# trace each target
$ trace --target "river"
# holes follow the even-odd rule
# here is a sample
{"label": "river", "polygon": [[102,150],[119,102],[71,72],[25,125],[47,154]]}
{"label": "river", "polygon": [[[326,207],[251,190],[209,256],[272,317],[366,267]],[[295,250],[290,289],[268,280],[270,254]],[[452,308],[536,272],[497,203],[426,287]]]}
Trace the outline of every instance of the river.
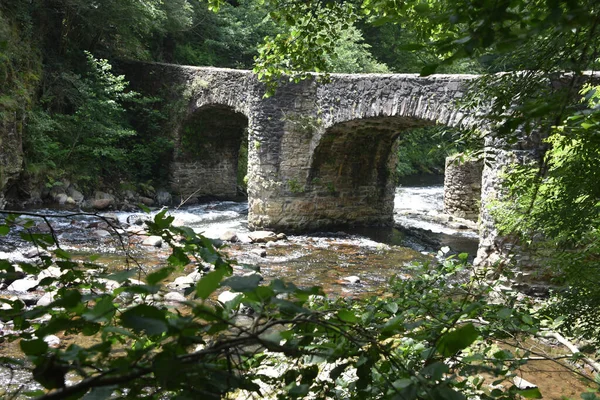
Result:
{"label": "river", "polygon": [[[244,202],[218,201],[171,210],[176,225],[185,225],[210,238],[218,238],[228,231],[235,232],[241,241],[228,244],[221,249],[229,258],[235,260],[234,270],[244,272],[242,265],[256,266],[266,281],[281,277],[300,286],[320,286],[331,297],[348,297],[378,295],[385,291],[386,283],[393,275],[409,279],[408,265],[413,262],[429,260],[435,257],[440,247],[448,246],[447,252],[476,250],[477,237],[474,232],[462,229],[451,229],[445,224],[434,223],[432,217],[441,213],[443,201],[443,185],[423,185],[398,188],[395,200],[395,220],[398,228],[366,228],[288,236],[286,240],[261,244],[252,244],[246,239],[249,232],[247,224],[248,205]],[[113,269],[123,268],[123,252],[119,242],[109,233],[110,229],[93,216],[59,217],[69,211],[35,210],[53,216],[49,219],[60,240],[62,248],[81,258],[95,253],[101,256],[96,262]],[[31,262],[34,252],[31,244],[20,239],[18,233],[24,231],[24,227],[16,226],[8,236],[0,236],[0,259]],[[130,243],[138,243],[130,249],[146,273],[166,263],[170,248],[138,245],[142,238],[128,238]],[[24,293],[19,293],[0,286],[0,297],[19,297],[32,304],[44,294],[34,289]],[[148,214],[124,212],[103,214],[117,219],[124,228],[134,221],[149,218]],[[5,370],[0,379],[2,385],[29,382],[29,377],[21,372],[11,378]],[[37,231],[49,231],[44,221],[35,218]],[[20,356],[6,347],[7,355]],[[10,322],[6,323],[0,329],[10,329]],[[194,272],[190,265],[185,273]],[[121,230],[125,238],[127,231]]]}
{"label": "river", "polygon": [[[287,240],[260,245],[247,243],[247,202],[218,201],[170,210],[175,225],[187,226],[210,238],[219,238],[226,232],[234,232],[241,238],[241,242],[229,244],[222,250],[239,264],[251,264],[259,267],[266,279],[283,276],[302,285],[319,285],[332,295],[350,295],[371,293],[381,289],[383,283],[393,275],[402,274],[402,266],[434,256],[440,248],[447,247],[447,252],[467,252],[474,255],[477,247],[477,235],[472,229],[453,229],[446,223],[437,223],[443,207],[443,185],[427,183],[413,186],[399,187],[396,192],[395,203],[395,228],[355,228],[332,232],[317,232],[310,234],[288,236]],[[94,217],[79,216],[70,219],[50,218],[64,249],[80,255],[93,253],[101,255],[99,262],[118,269],[123,259],[120,245]],[[0,258],[16,261],[26,261],[25,253],[31,252],[31,245],[14,238],[0,238]],[[133,249],[133,255],[149,270],[162,264],[168,255],[166,250],[144,246]],[[117,212],[108,214],[125,226],[132,221],[150,217],[144,213]],[[45,213],[57,215],[65,212],[49,210],[38,210]],[[46,228],[44,222],[37,222],[41,230]],[[349,284],[348,277],[353,277],[354,284]]]}

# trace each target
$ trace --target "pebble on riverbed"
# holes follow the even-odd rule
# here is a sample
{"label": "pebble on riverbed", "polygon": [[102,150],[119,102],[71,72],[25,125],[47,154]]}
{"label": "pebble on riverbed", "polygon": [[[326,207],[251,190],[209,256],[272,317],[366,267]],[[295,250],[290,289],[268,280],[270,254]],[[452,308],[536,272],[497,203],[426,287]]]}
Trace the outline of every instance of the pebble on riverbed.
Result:
{"label": "pebble on riverbed", "polygon": [[61,340],[55,335],[48,335],[43,338],[43,341],[47,343],[50,348],[57,348],[60,346]]}
{"label": "pebble on riverbed", "polygon": [[186,301],[186,299],[181,293],[175,292],[169,292],[162,298],[166,301],[171,302],[182,302]]}
{"label": "pebble on riverbed", "polygon": [[351,276],[343,278],[343,282],[344,281],[350,284],[357,284],[361,282],[360,278],[357,276]]}

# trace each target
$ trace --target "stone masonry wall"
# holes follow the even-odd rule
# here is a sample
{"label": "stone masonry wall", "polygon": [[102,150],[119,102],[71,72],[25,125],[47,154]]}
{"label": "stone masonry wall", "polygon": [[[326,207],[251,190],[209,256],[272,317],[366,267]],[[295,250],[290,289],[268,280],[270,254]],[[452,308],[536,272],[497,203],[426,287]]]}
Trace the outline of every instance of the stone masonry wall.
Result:
{"label": "stone masonry wall", "polygon": [[355,225],[391,225],[393,218],[393,175],[395,159],[392,155],[396,138],[406,129],[440,123],[452,126],[469,123],[468,115],[456,107],[456,100],[463,96],[466,86],[473,76],[464,75],[421,77],[414,75],[353,75],[333,74],[330,81],[325,83],[314,80],[280,88],[274,99],[278,103],[280,113],[271,116],[281,130],[279,135],[269,135],[267,158],[280,160],[274,165],[267,161],[270,171],[263,169],[250,177],[250,183],[258,182],[251,194],[249,220],[250,226],[289,230],[321,229],[334,226]]}
{"label": "stone masonry wall", "polygon": [[[173,188],[184,193],[202,185],[202,194],[222,195],[221,183],[225,184],[227,172],[234,164],[204,163],[202,158],[191,159],[185,156],[186,148],[181,139],[186,123],[199,113],[219,118],[218,110],[228,109],[231,116],[239,114],[247,118],[249,223],[250,228],[266,228],[291,231],[324,228],[343,225],[372,225],[391,224],[393,217],[393,173],[395,167],[393,154],[397,137],[406,129],[438,123],[450,126],[469,124],[469,112],[458,108],[455,101],[462,97],[473,75],[436,75],[428,77],[394,74],[332,74],[329,81],[323,82],[315,78],[296,83],[282,83],[273,97],[265,98],[263,86],[250,71],[175,66],[164,64],[145,64],[140,66],[130,64],[131,81],[156,90],[171,88],[170,103],[179,105],[172,115],[169,127],[177,145],[171,167]],[[215,143],[222,143],[222,138],[215,134]],[[220,183],[207,181],[217,175]]]}
{"label": "stone masonry wall", "polygon": [[483,161],[474,159],[462,159],[463,155],[460,154],[455,156],[447,157],[445,164],[444,195],[444,212],[454,216],[474,221],[478,220],[480,212],[482,172],[483,168]]}

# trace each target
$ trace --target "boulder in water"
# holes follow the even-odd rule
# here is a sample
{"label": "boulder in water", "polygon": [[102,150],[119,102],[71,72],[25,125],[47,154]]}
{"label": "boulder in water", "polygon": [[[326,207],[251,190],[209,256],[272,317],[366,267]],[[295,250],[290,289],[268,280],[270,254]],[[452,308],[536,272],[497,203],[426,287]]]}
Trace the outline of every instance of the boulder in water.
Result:
{"label": "boulder in water", "polygon": [[96,199],[92,201],[91,206],[93,208],[97,210],[103,210],[107,209],[113,205],[114,204],[114,200],[108,199]]}
{"label": "boulder in water", "polygon": [[182,302],[186,301],[186,298],[181,294],[177,292],[169,292],[164,296],[164,300],[166,301],[173,302]]}
{"label": "boulder in water", "polygon": [[47,306],[54,301],[56,294],[56,292],[52,291],[50,292],[46,292],[36,303],[37,306]]}
{"label": "boulder in water", "polygon": [[11,291],[24,293],[38,286],[39,280],[32,276],[28,276],[28,277],[21,279],[16,280],[11,283],[7,288],[8,291]]}
{"label": "boulder in water", "polygon": [[177,278],[172,282],[167,285],[169,288],[178,290],[182,290],[194,285],[194,283],[195,283],[193,279],[187,276],[183,276]]}
{"label": "boulder in water", "polygon": [[225,291],[220,294],[219,295],[217,299],[220,303],[225,304],[235,301],[235,299],[243,295],[240,293],[236,293],[229,291]]}
{"label": "boulder in water", "polygon": [[142,244],[142,245],[147,246],[161,247],[163,242],[162,238],[159,236],[150,236],[144,240]]}
{"label": "boulder in water", "polygon": [[233,243],[238,241],[238,237],[236,233],[234,231],[228,230],[221,234],[219,238],[220,240]]}
{"label": "boulder in water", "polygon": [[43,341],[47,343],[50,348],[57,348],[60,346],[61,340],[55,335],[48,335],[43,338]]}
{"label": "boulder in water", "polygon": [[267,253],[265,249],[259,248],[257,249],[255,249],[251,250],[251,253],[263,258],[267,256]]}
{"label": "boulder in water", "polygon": [[111,236],[110,232],[106,231],[108,230],[100,229],[96,229],[98,230],[93,231],[93,236],[95,236],[97,238],[106,238]]}
{"label": "boulder in water", "polygon": [[81,204],[84,200],[84,198],[83,194],[71,186],[67,189],[67,193],[70,198],[77,204]]}
{"label": "boulder in water", "polygon": [[150,198],[146,197],[140,196],[139,201],[143,204],[147,206],[153,206],[154,204],[154,200]]}
{"label": "boulder in water", "polygon": [[248,236],[252,243],[265,243],[278,240],[277,236],[274,232],[266,231],[255,231],[250,233],[249,232]]}
{"label": "boulder in water", "polygon": [[276,235],[278,240],[287,240],[287,236],[283,233],[279,233]]}
{"label": "boulder in water", "polygon": [[165,190],[163,189],[159,189],[156,193],[156,202],[161,206],[168,206],[172,204],[173,199],[171,194]]}

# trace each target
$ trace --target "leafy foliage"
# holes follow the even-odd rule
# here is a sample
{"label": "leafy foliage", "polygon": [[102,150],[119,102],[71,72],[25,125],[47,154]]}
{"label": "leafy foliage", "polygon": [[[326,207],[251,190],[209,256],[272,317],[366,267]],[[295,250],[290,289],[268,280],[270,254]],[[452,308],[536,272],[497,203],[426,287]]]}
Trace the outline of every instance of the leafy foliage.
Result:
{"label": "leafy foliage", "polygon": [[[102,395],[106,398],[169,398],[238,396],[243,393],[282,398],[404,398],[408,399],[449,398],[515,399],[529,394],[514,387],[503,390],[487,388],[481,374],[496,377],[499,384],[526,361],[527,354],[499,348],[497,344],[516,335],[537,333],[541,322],[529,305],[508,294],[502,302],[489,302],[490,287],[466,275],[466,254],[429,265],[413,265],[414,279],[395,279],[390,282],[390,293],[384,297],[364,300],[326,299],[318,288],[300,288],[277,279],[263,284],[256,274],[234,276],[230,261],[224,258],[210,240],[185,227],[172,227],[173,217],[161,210],[148,225],[151,233],[159,235],[172,247],[166,265],[144,275],[142,282],[131,279],[143,272],[135,268],[112,273],[90,260],[79,261],[55,245],[53,237],[23,235],[51,254],[41,255],[38,264],[21,264],[21,269],[35,274],[56,265],[62,274],[39,282],[44,289],[57,291],[50,305],[28,307],[20,300],[2,300],[1,319],[14,321],[14,331],[2,339],[16,341],[32,366],[6,357],[1,360],[3,366],[28,370],[46,390],[28,394],[42,399],[83,398]],[[188,263],[210,263],[214,267],[186,291],[187,298],[172,308],[158,300],[168,281]],[[42,338],[62,332],[91,340],[57,348],[50,347]],[[223,304],[213,299],[219,289],[228,288],[238,295]],[[0,264],[3,279],[10,279],[16,267],[5,261]],[[9,215],[2,226],[29,225],[16,215]]]}
{"label": "leafy foliage", "polygon": [[[30,169],[53,179],[68,177],[79,183],[83,188],[96,186],[100,177],[117,180],[122,177],[126,177],[132,158],[136,156],[134,163],[138,162],[145,167],[144,172],[150,172],[152,160],[148,160],[148,153],[163,146],[163,150],[153,154],[154,159],[164,151],[164,142],[156,143],[154,149],[151,142],[144,148],[137,146],[129,139],[137,134],[127,122],[125,115],[125,108],[127,104],[141,105],[153,100],[140,98],[139,94],[126,90],[126,82],[123,76],[114,75],[107,60],[100,60],[87,53],[88,69],[83,77],[72,73],[63,73],[57,78],[59,82],[55,88],[62,88],[64,107],[72,112],[54,112],[50,109],[37,109],[32,112],[26,143]],[[49,97],[56,93],[52,90],[42,96],[41,104],[51,104]],[[67,93],[64,88],[69,88]]]}
{"label": "leafy foliage", "polygon": [[555,276],[572,286],[564,292],[563,304],[557,303],[553,308],[555,313],[576,309],[578,313],[566,313],[572,333],[579,332],[591,339],[597,339],[600,326],[600,321],[596,309],[600,293],[597,288],[600,281],[599,268],[599,239],[597,227],[600,215],[600,192],[597,184],[600,155],[600,143],[596,129],[600,121],[597,105],[599,104],[598,87],[586,86],[583,90],[585,108],[576,111],[563,121],[561,125],[553,127],[552,133],[545,141],[549,146],[541,167],[536,164],[523,165],[510,172],[507,178],[512,195],[510,204],[505,204],[498,219],[505,232],[520,235],[533,251],[537,251],[552,267]]}
{"label": "leafy foliage", "polygon": [[455,138],[458,132],[449,128],[441,127],[431,127],[427,128],[418,128],[406,131],[400,137],[397,155],[398,161],[396,165],[396,176],[399,178],[409,175],[421,173],[442,175],[444,170],[445,162],[445,158],[454,153],[461,151],[463,146]]}

